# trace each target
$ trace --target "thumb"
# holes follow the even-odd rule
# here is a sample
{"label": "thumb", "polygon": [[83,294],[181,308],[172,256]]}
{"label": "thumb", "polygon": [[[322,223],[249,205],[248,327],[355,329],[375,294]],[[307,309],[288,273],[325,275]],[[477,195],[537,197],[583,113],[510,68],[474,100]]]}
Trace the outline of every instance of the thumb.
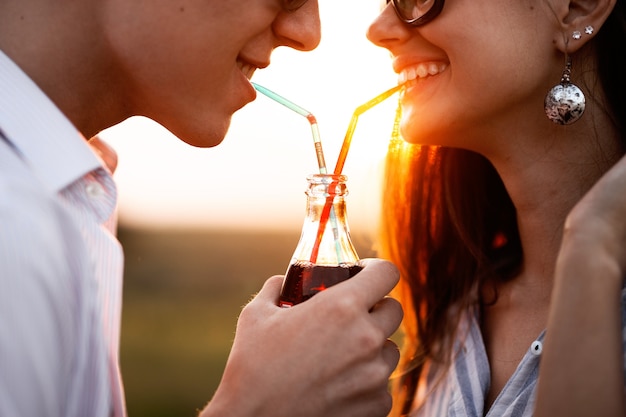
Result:
{"label": "thumb", "polygon": [[251,302],[267,303],[271,303],[277,306],[278,304],[280,292],[284,278],[282,275],[277,275],[269,278],[264,284],[262,288],[258,294],[254,298]]}

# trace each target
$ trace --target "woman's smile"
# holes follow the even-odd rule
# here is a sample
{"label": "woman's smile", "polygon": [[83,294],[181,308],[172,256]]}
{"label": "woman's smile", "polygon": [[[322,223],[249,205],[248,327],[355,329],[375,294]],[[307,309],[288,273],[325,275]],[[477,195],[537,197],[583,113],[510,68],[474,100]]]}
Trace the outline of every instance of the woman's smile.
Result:
{"label": "woman's smile", "polygon": [[398,74],[398,84],[402,84],[418,79],[422,79],[431,76],[437,75],[445,70],[448,66],[448,64],[443,62],[422,62],[420,63],[403,68]]}

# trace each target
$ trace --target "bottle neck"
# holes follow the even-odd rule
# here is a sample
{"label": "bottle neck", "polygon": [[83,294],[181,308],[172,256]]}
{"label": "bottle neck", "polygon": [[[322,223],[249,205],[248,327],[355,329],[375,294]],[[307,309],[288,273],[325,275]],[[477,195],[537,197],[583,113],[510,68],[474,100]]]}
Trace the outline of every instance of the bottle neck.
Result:
{"label": "bottle neck", "polygon": [[346,180],[345,176],[319,174],[308,177],[309,187],[307,191],[307,213],[303,226],[301,238],[293,257],[300,261],[305,261],[313,264],[332,265],[347,265],[356,263],[359,259],[350,237],[345,197],[347,193]]}

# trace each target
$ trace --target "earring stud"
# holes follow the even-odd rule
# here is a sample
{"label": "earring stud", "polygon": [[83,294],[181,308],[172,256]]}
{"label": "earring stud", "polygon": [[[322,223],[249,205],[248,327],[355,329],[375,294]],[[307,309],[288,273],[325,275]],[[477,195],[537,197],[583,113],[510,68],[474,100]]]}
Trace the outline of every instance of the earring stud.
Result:
{"label": "earring stud", "polygon": [[[571,35],[574,40],[580,40],[582,37],[582,33],[578,30],[576,30],[572,32],[572,35]],[[586,35],[590,35],[594,33],[594,29],[593,26],[589,25],[584,28],[584,32]]]}

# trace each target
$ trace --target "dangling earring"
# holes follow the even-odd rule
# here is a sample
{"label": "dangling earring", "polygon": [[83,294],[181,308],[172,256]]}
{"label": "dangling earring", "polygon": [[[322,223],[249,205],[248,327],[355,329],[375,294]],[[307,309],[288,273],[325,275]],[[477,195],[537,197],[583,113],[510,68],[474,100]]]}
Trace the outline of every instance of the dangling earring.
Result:
{"label": "dangling earring", "polygon": [[575,122],[580,119],[585,109],[585,97],[581,89],[570,81],[571,71],[571,59],[568,54],[566,66],[559,84],[553,87],[547,94],[544,102],[544,106],[547,117],[555,123],[562,125],[567,125]]}

